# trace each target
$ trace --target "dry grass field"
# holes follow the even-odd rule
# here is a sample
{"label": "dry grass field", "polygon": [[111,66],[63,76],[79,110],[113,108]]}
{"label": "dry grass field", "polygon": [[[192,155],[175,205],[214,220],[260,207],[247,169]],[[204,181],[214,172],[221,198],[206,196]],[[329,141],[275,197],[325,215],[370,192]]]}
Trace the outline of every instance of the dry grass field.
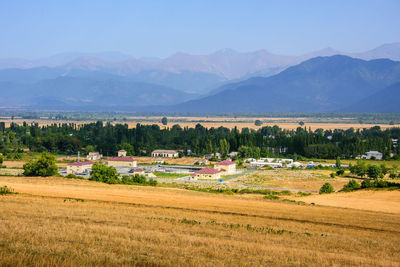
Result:
{"label": "dry grass field", "polygon": [[336,191],[342,188],[344,184],[348,183],[349,180],[345,178],[336,178],[334,179],[330,178],[330,173],[333,171],[327,170],[301,170],[279,169],[274,170],[258,170],[252,173],[238,177],[239,178],[232,179],[232,181],[239,182],[246,184],[253,184],[286,188],[299,189],[318,192],[321,187],[324,183],[329,182],[333,186]]}
{"label": "dry grass field", "polygon": [[[313,131],[319,128],[326,129],[348,129],[352,127],[356,129],[369,128],[379,125],[383,129],[395,127],[400,127],[400,125],[376,124],[363,124],[346,122],[346,119],[335,120],[326,119],[320,122],[314,120],[308,122],[306,118],[220,118],[198,117],[176,117],[170,118],[170,122],[167,126],[163,126],[160,121],[162,117],[130,117],[131,121],[115,121],[111,123],[115,125],[119,123],[128,124],[128,128],[135,128],[138,122],[144,125],[151,125],[156,124],[160,126],[160,128],[171,127],[176,124],[179,124],[182,128],[185,127],[194,128],[199,123],[208,129],[212,127],[217,128],[223,126],[231,129],[235,127],[239,129],[245,128],[256,129],[266,126],[272,126],[277,125],[284,129],[297,129],[299,126],[298,121],[304,121],[305,123],[304,127],[311,128]],[[19,124],[22,124],[24,121],[28,123],[36,122],[41,126],[63,123],[73,123],[79,125],[96,122],[94,121],[73,121],[53,120],[39,119],[41,120],[17,119],[12,122]],[[265,122],[260,126],[255,126],[254,121],[259,119]],[[11,120],[6,120],[5,123],[7,127],[11,124]],[[171,121],[173,120],[179,120],[177,121]]]}
{"label": "dry grass field", "polygon": [[[238,195],[211,194],[168,188],[110,185],[87,181],[58,178],[0,177],[0,186],[6,185],[15,189],[19,194],[0,196],[0,266],[93,266],[97,265],[116,266],[323,266],[400,266],[400,213],[396,209],[383,212],[313,205],[300,205],[278,201],[265,200],[261,195],[248,198]],[[388,197],[386,205],[398,200],[399,191],[395,191],[397,195]],[[352,199],[357,199],[356,193]]]}

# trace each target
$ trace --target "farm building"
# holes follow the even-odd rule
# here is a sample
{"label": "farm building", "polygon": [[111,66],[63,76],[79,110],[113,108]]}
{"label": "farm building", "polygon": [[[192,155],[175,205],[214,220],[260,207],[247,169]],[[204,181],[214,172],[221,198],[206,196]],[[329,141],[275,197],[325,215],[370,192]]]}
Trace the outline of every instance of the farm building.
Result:
{"label": "farm building", "polygon": [[119,150],[118,153],[118,157],[126,157],[127,153],[125,150]]}
{"label": "farm building", "polygon": [[89,154],[87,156],[87,160],[89,161],[100,160],[102,158],[102,154],[101,154],[98,152],[89,152]]}
{"label": "farm building", "polygon": [[136,169],[132,169],[130,172],[130,174],[137,175],[145,175],[145,173],[143,169],[141,168],[134,168]]}
{"label": "farm building", "polygon": [[219,162],[215,163],[215,164],[214,168],[223,172],[223,174],[232,174],[236,173],[236,163],[232,161],[228,160],[226,160]]}
{"label": "farm building", "polygon": [[175,158],[179,156],[179,153],[175,150],[154,150],[151,155],[155,158],[159,157],[164,158]]}
{"label": "farm building", "polygon": [[192,179],[220,179],[221,173],[221,171],[210,167],[208,167],[197,171],[193,174],[191,176]]}
{"label": "farm building", "polygon": [[377,151],[368,151],[370,152],[366,152],[362,157],[362,158],[367,159],[373,159],[382,160],[383,156],[383,154]]}
{"label": "farm building", "polygon": [[91,169],[93,164],[93,162],[89,161],[84,162],[80,162],[76,161],[78,162],[69,163],[67,166],[67,175],[70,174],[84,173],[88,173]]}
{"label": "farm building", "polygon": [[204,158],[208,160],[215,159],[221,159],[221,154],[217,152],[218,153],[208,154],[204,155]]}
{"label": "farm building", "polygon": [[108,166],[119,167],[137,167],[137,161],[134,159],[130,157],[116,157],[108,160],[107,164]]}

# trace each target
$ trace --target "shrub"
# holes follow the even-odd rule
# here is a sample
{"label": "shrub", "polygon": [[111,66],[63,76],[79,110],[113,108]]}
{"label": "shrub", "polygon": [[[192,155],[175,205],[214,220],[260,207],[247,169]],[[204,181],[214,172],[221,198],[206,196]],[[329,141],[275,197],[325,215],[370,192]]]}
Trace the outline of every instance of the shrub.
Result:
{"label": "shrub", "polygon": [[4,187],[0,187],[0,195],[2,195],[13,194],[14,192],[14,190],[13,189],[6,186],[2,186]]}
{"label": "shrub", "polygon": [[373,164],[375,165],[370,165],[367,170],[368,177],[372,178],[373,179],[377,179],[382,174],[382,170],[380,166]]}
{"label": "shrub", "polygon": [[28,176],[43,176],[41,177],[52,176],[56,174],[57,174],[58,170],[57,166],[55,164],[55,157],[45,152],[43,152],[41,156],[38,160],[35,161],[31,161],[23,165],[24,172],[23,175]]}
{"label": "shrub", "polygon": [[153,179],[149,179],[148,184],[151,186],[156,186],[157,184],[157,180]]}
{"label": "shrub", "polygon": [[82,178],[73,174],[69,174],[64,177],[66,178],[73,178],[71,179]]}
{"label": "shrub", "polygon": [[330,183],[326,183],[320,188],[319,193],[322,194],[326,194],[324,193],[328,194],[334,192],[334,190],[331,184]]}
{"label": "shrub", "polygon": [[330,176],[331,178],[335,178],[336,176],[336,174],[335,173],[331,173]]}
{"label": "shrub", "polygon": [[97,162],[93,164],[90,178],[88,179],[90,180],[108,183],[111,184],[115,184],[120,182],[119,178],[119,175],[115,168],[111,166],[109,167],[103,164],[99,164]]}
{"label": "shrub", "polygon": [[340,176],[344,174],[344,170],[343,169],[339,169],[336,173],[339,177]]}
{"label": "shrub", "polygon": [[366,179],[368,180],[364,180],[361,184],[361,188],[370,188],[374,186],[372,182],[370,181],[372,180]]}
{"label": "shrub", "polygon": [[278,200],[279,198],[279,196],[274,195],[270,194],[269,195],[265,195],[264,198],[267,199],[274,200]]}
{"label": "shrub", "polygon": [[387,181],[381,180],[377,180],[375,181],[374,182],[374,187],[379,188],[385,188],[389,187],[389,185]]}
{"label": "shrub", "polygon": [[348,184],[345,184],[342,190],[342,191],[349,192],[356,190],[361,188],[361,185],[354,180],[350,180]]}
{"label": "shrub", "polygon": [[396,177],[396,173],[395,172],[391,172],[389,175],[390,178],[395,179]]}

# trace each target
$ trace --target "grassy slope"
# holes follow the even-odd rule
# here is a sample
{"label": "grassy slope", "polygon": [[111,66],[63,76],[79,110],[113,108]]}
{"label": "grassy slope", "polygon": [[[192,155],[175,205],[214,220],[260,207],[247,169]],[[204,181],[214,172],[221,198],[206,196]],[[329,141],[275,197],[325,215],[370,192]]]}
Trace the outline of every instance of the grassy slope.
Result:
{"label": "grassy slope", "polygon": [[0,265],[25,265],[33,263],[37,265],[169,265],[173,266],[224,265],[305,265],[310,266],[333,265],[400,265],[400,215],[387,213],[317,206],[302,206],[281,202],[262,200],[261,196],[233,196],[210,194],[174,189],[102,184],[93,182],[58,178],[28,178],[0,177],[0,185],[9,185],[21,194],[0,197]]}

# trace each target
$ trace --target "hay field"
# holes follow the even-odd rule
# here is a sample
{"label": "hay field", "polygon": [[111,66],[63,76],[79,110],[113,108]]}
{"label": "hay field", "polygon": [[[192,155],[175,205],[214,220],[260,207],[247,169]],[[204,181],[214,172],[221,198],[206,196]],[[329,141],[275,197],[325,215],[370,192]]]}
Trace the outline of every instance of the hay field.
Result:
{"label": "hay field", "polygon": [[212,194],[174,189],[103,184],[86,181],[57,178],[44,178],[0,177],[0,186],[6,184],[20,193],[0,197],[0,266],[92,266],[96,265],[119,266],[133,265],[142,266],[319,266],[398,266],[400,262],[400,214],[377,212],[321,206],[299,205],[277,201],[265,200],[261,197],[250,199],[220,194]]}
{"label": "hay field", "polygon": [[244,175],[231,180],[237,182],[248,184],[254,184],[259,185],[279,187],[286,188],[299,189],[318,192],[322,185],[327,182],[331,183],[335,190],[342,189],[344,184],[348,183],[349,180],[346,178],[338,178],[340,177],[334,179],[330,178],[330,173],[333,171],[327,170],[301,170],[279,169],[273,170],[258,170],[249,174]]}
{"label": "hay field", "polygon": [[[348,119],[324,119],[324,121],[319,122],[314,117],[312,121],[307,121],[307,118],[270,118],[266,117],[262,118],[220,118],[198,117],[171,117],[167,126],[162,125],[160,121],[162,117],[130,117],[131,121],[114,121],[110,124],[127,124],[129,128],[135,128],[138,123],[145,125],[151,125],[155,124],[162,128],[171,127],[176,124],[180,125],[182,128],[185,127],[194,128],[199,123],[207,128],[217,128],[222,126],[231,129],[235,127],[239,129],[247,128],[254,129],[258,129],[264,126],[272,126],[277,125],[284,129],[297,129],[299,126],[298,121],[304,121],[305,123],[304,127],[311,128],[313,131],[319,128],[326,129],[348,129],[352,127],[356,129],[369,128],[376,126],[379,126],[383,129],[395,127],[400,127],[400,125],[376,124],[363,124],[346,122]],[[64,120],[50,120],[42,119],[38,120],[22,119],[16,119],[13,122],[21,125],[24,121],[28,123],[36,122],[41,126],[63,123],[72,123],[79,125],[96,122],[95,120],[91,121],[76,121],[72,120],[68,121]],[[260,126],[254,126],[254,120],[259,119],[265,122]],[[5,123],[7,127],[11,124],[11,120],[6,120]]]}
{"label": "hay field", "polygon": [[346,193],[344,192],[332,194],[314,195],[308,197],[304,197],[296,199],[297,200],[305,201],[307,203],[315,203],[320,205],[329,206],[348,208],[353,208],[365,210],[380,211],[391,213],[396,213],[400,214],[400,190],[389,191],[383,190],[363,190],[350,193]]}

